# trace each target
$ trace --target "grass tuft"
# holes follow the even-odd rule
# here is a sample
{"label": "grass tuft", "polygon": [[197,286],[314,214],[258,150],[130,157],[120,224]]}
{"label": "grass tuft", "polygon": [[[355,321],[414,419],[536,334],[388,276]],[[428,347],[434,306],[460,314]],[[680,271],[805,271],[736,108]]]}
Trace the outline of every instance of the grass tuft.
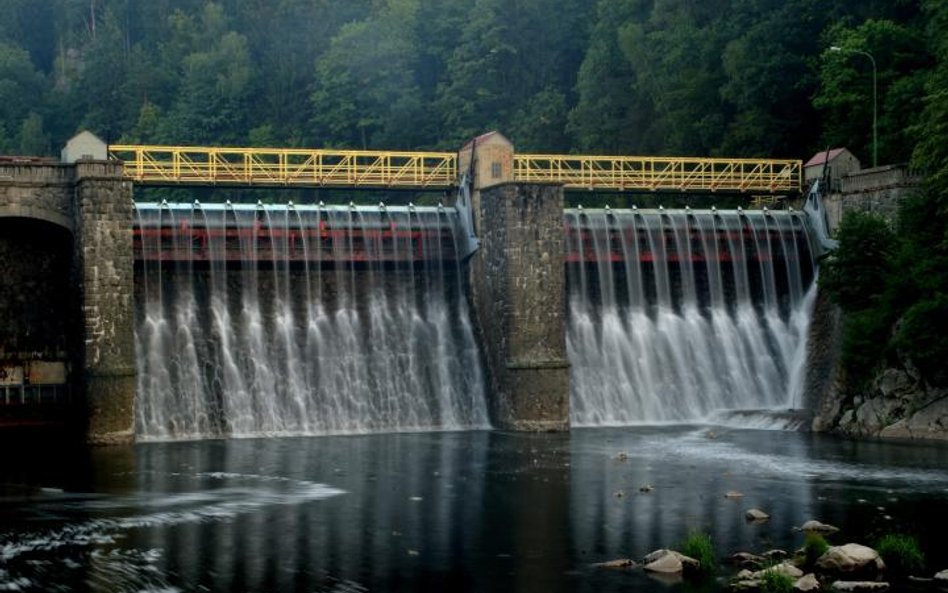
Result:
{"label": "grass tuft", "polygon": [[699,562],[699,571],[705,575],[712,575],[716,573],[717,569],[717,564],[715,552],[709,535],[699,532],[690,532],[681,547],[681,553],[694,559]]}
{"label": "grass tuft", "polygon": [[923,569],[925,562],[917,538],[911,535],[895,533],[886,535],[879,539],[875,544],[875,548],[885,563],[887,571],[896,576],[907,576],[920,573]]}
{"label": "grass tuft", "polygon": [[761,593],[793,593],[795,582],[794,578],[784,573],[774,570],[769,570],[763,573],[760,582],[760,589]]}
{"label": "grass tuft", "polygon": [[812,566],[816,563],[817,559],[823,555],[829,548],[829,544],[823,536],[817,533],[812,532],[808,532],[805,537],[804,544],[805,560],[807,566]]}

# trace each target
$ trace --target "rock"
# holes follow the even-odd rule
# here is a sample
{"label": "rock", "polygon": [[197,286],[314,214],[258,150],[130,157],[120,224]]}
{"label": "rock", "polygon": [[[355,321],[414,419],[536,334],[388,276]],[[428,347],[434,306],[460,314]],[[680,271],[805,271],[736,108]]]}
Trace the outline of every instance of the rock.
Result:
{"label": "rock", "polygon": [[653,486],[649,484],[645,484],[639,488],[639,491],[643,493],[648,493],[653,491],[654,487]]}
{"label": "rock", "polygon": [[889,589],[889,584],[885,582],[873,581],[836,581],[832,583],[831,588],[834,591],[854,593],[860,593],[881,592]]}
{"label": "rock", "polygon": [[740,580],[747,580],[753,578],[753,572],[747,569],[742,569],[736,574],[734,578]]}
{"label": "rock", "polygon": [[796,591],[807,592],[820,590],[821,586],[814,574],[810,573],[798,578],[793,587]]}
{"label": "rock", "polygon": [[701,568],[700,562],[698,560],[679,553],[675,551],[674,553],[678,559],[682,564],[686,572],[699,572]]}
{"label": "rock", "polygon": [[[900,420],[882,429],[880,436],[887,438],[908,438],[939,439],[944,440],[948,439],[948,398],[945,393],[931,394],[926,399],[929,403],[915,401],[914,406],[917,411],[909,417]],[[932,400],[933,396],[939,398]]]}
{"label": "rock", "polygon": [[811,532],[826,535],[835,533],[839,531],[837,527],[814,520],[809,520],[800,527],[800,530],[804,532]]}
{"label": "rock", "polygon": [[765,552],[761,555],[767,560],[772,561],[777,561],[782,560],[788,557],[789,555],[787,551],[779,549],[773,549]]}
{"label": "rock", "polygon": [[739,552],[732,555],[730,559],[732,563],[742,567],[759,568],[765,564],[766,560],[763,556],[760,556],[746,552]]}
{"label": "rock", "polygon": [[653,572],[667,574],[681,573],[683,570],[683,565],[676,555],[671,553],[667,553],[644,565],[644,570],[648,572]]}
{"label": "rock", "polygon": [[593,566],[600,568],[614,569],[625,568],[633,568],[637,566],[636,562],[627,558],[622,558],[596,564]]}
{"label": "rock", "polygon": [[724,496],[727,498],[732,499],[737,499],[741,498],[745,495],[744,494],[738,491],[733,490],[726,492]]}
{"label": "rock", "polygon": [[643,563],[646,564],[653,562],[666,555],[672,553],[672,551],[667,549],[658,549],[646,555],[643,559]]}
{"label": "rock", "polygon": [[[656,572],[681,572],[682,570],[693,571],[697,571],[701,568],[699,561],[675,551],[666,549],[660,549],[650,553],[643,558],[644,569]],[[661,568],[673,567],[677,565],[677,571],[660,570]],[[669,557],[674,557],[674,562],[666,560]],[[648,567],[654,565],[656,568],[651,569]]]}
{"label": "rock", "polygon": [[787,562],[783,562],[774,566],[753,573],[753,578],[762,579],[764,575],[771,572],[776,573],[783,574],[792,578],[795,579],[802,577],[804,573],[797,567]]}
{"label": "rock", "polygon": [[874,383],[875,390],[879,392],[883,397],[888,398],[910,396],[917,387],[916,382],[906,371],[899,369],[887,368],[875,378]]}
{"label": "rock", "polygon": [[614,495],[615,497],[620,498],[624,497],[625,495],[624,491],[620,490],[619,490],[614,493]]}
{"label": "rock", "polygon": [[933,578],[936,583],[943,586],[948,584],[948,569],[939,572],[935,574]]}
{"label": "rock", "polygon": [[750,508],[745,513],[745,519],[748,521],[761,522],[766,521],[770,519],[770,515],[759,509],[755,508]]}
{"label": "rock", "polygon": [[731,590],[736,591],[759,591],[761,584],[760,580],[750,579],[745,579],[743,580],[735,580],[730,585]]}
{"label": "rock", "polygon": [[821,570],[832,572],[850,573],[862,571],[878,572],[884,570],[885,566],[877,551],[861,544],[849,543],[842,546],[832,546],[817,560],[816,564]]}
{"label": "rock", "polygon": [[623,461],[627,460],[628,456],[626,452],[620,452],[613,458],[619,461]]}

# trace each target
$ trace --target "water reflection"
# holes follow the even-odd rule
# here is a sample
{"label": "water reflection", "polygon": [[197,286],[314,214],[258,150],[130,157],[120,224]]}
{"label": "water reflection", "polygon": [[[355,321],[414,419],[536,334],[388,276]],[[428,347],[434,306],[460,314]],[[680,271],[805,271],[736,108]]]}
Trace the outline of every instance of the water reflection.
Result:
{"label": "water reflection", "polygon": [[[848,442],[800,434],[698,427],[575,430],[571,435],[530,435],[495,432],[466,432],[148,444],[133,448],[77,453],[73,460],[35,459],[33,464],[4,462],[0,505],[0,589],[117,591],[198,590],[223,591],[572,591],[667,590],[640,571],[605,571],[593,564],[621,557],[638,558],[655,548],[677,545],[692,529],[709,533],[722,557],[734,551],[797,547],[802,539],[791,528],[812,517],[839,524],[847,541],[858,541],[894,524],[919,534],[930,554],[939,551],[935,537],[946,529],[948,476],[943,465],[946,447]],[[743,512],[757,506],[773,516],[766,524],[747,524]],[[724,497],[729,489],[744,493],[739,500]]]}

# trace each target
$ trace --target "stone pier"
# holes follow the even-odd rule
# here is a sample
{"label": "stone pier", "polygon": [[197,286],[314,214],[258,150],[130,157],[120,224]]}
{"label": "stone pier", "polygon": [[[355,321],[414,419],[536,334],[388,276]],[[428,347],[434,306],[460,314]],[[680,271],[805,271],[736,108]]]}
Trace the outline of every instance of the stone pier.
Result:
{"label": "stone pier", "polygon": [[5,288],[0,297],[0,389],[6,422],[16,424],[18,413],[31,413],[30,422],[60,418],[64,405],[70,410],[65,423],[83,430],[86,440],[98,444],[128,442],[134,439],[135,366],[133,332],[133,276],[132,227],[133,205],[131,184],[123,179],[121,163],[107,160],[105,145],[86,132],[74,139],[63,153],[64,162],[42,159],[8,157],[0,161],[0,225],[18,232],[7,232],[0,243],[1,268],[10,273],[0,285]]}
{"label": "stone pier", "polygon": [[458,170],[473,172],[472,202],[475,228],[481,242],[469,265],[472,300],[486,360],[492,421],[497,428],[528,431],[561,431],[569,428],[569,380],[565,341],[565,280],[562,214],[563,208],[563,187],[558,185],[513,183],[513,146],[499,133],[491,133],[478,138],[461,150]]}

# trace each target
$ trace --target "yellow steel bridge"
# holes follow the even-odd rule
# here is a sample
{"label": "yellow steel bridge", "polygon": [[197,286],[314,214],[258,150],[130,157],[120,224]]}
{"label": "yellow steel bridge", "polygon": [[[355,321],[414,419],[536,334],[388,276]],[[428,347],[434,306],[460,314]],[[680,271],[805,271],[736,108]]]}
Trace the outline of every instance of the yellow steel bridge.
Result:
{"label": "yellow steel bridge", "polygon": [[[125,175],[138,184],[167,185],[219,185],[253,187],[293,186],[300,187],[403,189],[446,189],[456,185],[458,177],[456,153],[442,152],[372,151],[352,150],[201,147],[189,146],[110,145],[110,155],[125,162]],[[733,192],[760,194],[783,194],[800,192],[802,182],[802,162],[798,160],[516,154],[512,163],[516,181],[560,183],[568,189],[615,191]]]}

